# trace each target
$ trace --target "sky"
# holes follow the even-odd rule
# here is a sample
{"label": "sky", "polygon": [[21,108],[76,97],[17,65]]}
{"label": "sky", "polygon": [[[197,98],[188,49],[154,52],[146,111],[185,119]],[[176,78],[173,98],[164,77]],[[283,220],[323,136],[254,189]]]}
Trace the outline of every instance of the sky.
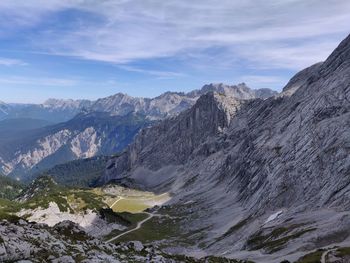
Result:
{"label": "sky", "polygon": [[153,97],[167,91],[188,91],[199,88],[208,83],[238,84],[244,82],[252,88],[269,88],[279,91],[297,71],[325,59],[349,33],[350,17],[350,1],[344,0],[190,0],[0,0],[0,100],[7,102],[40,103],[49,98],[94,99],[107,96],[120,92],[139,97]]}

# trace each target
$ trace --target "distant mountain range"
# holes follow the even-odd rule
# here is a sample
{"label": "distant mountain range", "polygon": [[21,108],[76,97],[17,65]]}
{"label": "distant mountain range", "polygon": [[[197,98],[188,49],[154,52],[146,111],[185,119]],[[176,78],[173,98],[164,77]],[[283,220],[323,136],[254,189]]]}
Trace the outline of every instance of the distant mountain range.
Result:
{"label": "distant mountain range", "polygon": [[73,100],[49,99],[42,104],[7,104],[0,101],[0,119],[26,118],[35,119],[39,119],[57,123],[67,121],[71,119],[78,114],[82,112],[107,112],[113,115],[126,115],[132,112],[145,115],[147,119],[154,120],[176,115],[180,112],[194,105],[195,101],[202,95],[210,91],[215,91],[232,95],[238,98],[244,99],[261,98],[266,98],[277,94],[277,92],[267,89],[252,90],[243,83],[231,86],[222,84],[213,84],[205,85],[202,89],[193,91],[188,93],[174,92],[167,92],[155,98],[140,98],[132,97],[126,94],[120,93],[104,98],[99,99],[95,101],[85,100]]}
{"label": "distant mountain range", "polygon": [[167,92],[153,99],[145,98],[135,98],[121,93],[94,101],[82,100],[61,100],[51,99],[42,104],[35,105],[1,104],[3,119],[0,123],[0,135],[4,135],[0,139],[0,172],[4,174],[19,177],[39,172],[65,162],[77,159],[93,157],[97,155],[109,155],[120,151],[129,144],[140,129],[151,124],[156,121],[178,115],[179,113],[192,107],[200,96],[211,91],[245,100],[257,98],[266,98],[278,94],[270,89],[252,90],[243,83],[238,85],[210,84],[205,86],[201,89],[187,93]]}

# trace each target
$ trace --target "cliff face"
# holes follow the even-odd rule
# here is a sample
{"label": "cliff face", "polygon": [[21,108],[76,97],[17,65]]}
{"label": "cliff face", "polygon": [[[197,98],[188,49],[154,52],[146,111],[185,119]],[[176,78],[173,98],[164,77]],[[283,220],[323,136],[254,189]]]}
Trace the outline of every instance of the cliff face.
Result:
{"label": "cliff face", "polygon": [[[198,149],[199,146],[209,138],[221,133],[228,127],[235,112],[240,108],[244,101],[213,92],[209,92],[201,97],[193,107],[176,117],[164,120],[157,125],[142,130],[131,145],[119,156],[110,160],[105,176],[100,179],[100,183],[106,183],[111,180],[118,180],[128,173],[141,166],[154,171],[166,166],[184,165]],[[209,149],[202,149],[203,153],[211,150]],[[154,183],[148,182],[154,185]]]}
{"label": "cliff face", "polygon": [[194,203],[189,213],[197,216],[186,221],[184,229],[203,232],[201,247],[212,253],[253,258],[262,262],[280,262],[281,257],[294,260],[306,250],[311,250],[324,246],[342,243],[350,244],[349,232],[350,222],[350,181],[349,177],[350,169],[350,35],[339,46],[325,62],[313,66],[297,74],[287,85],[281,95],[262,100],[261,99],[241,101],[215,94],[206,95],[200,99],[194,107],[175,118],[164,122],[139,134],[134,143],[122,155],[111,160],[105,174],[99,182],[106,182],[112,179],[125,180],[129,179],[134,183],[156,190],[166,190],[173,193],[173,206],[185,206],[189,202]]}

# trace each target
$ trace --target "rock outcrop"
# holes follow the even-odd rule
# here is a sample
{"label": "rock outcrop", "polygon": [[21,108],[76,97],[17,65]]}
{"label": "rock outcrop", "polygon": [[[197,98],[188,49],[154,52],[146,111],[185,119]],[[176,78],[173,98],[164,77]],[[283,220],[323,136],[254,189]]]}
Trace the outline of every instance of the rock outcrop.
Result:
{"label": "rock outcrop", "polygon": [[[203,145],[203,149],[198,149],[207,139],[223,132],[230,124],[231,120],[235,113],[245,101],[214,92],[209,92],[198,99],[197,103],[190,109],[173,118],[167,119],[158,124],[146,129],[143,129],[132,144],[122,153],[110,161],[105,175],[100,179],[99,183],[103,184],[113,180],[120,180],[126,175],[131,172],[136,172],[134,176],[138,177],[138,171],[134,169],[141,167],[155,171],[167,166],[171,166],[184,165],[196,150],[205,155],[210,154],[211,149]],[[163,180],[160,178],[154,178],[155,182],[145,177],[147,183],[153,185]],[[138,182],[144,184],[146,182]]]}

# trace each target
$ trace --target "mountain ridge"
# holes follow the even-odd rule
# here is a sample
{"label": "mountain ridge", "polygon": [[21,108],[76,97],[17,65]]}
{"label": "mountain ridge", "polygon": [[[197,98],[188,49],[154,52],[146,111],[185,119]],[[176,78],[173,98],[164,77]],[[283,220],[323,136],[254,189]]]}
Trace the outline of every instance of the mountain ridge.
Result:
{"label": "mountain ridge", "polygon": [[133,97],[123,93],[117,93],[113,95],[95,100],[91,100],[81,99],[77,100],[69,99],[55,99],[53,98],[47,99],[43,104],[15,105],[6,104],[0,105],[0,110],[7,114],[1,114],[0,118],[32,118],[58,122],[65,122],[82,112],[108,112],[113,115],[125,115],[131,112],[143,114],[151,120],[157,120],[176,115],[183,110],[188,108],[194,105],[196,99],[200,96],[209,91],[214,91],[220,89],[224,92],[229,92],[236,89],[235,96],[242,96],[247,99],[250,98],[272,96],[277,94],[277,92],[267,89],[254,90],[249,88],[244,84],[230,85],[219,84],[209,84],[204,86],[199,90],[192,91],[187,93],[183,92],[166,92],[153,98]]}
{"label": "mountain ridge", "polygon": [[[264,93],[256,93],[244,84],[230,86],[222,84],[211,84],[192,94],[177,93],[167,92],[153,99],[141,98],[136,98],[120,93],[92,102],[84,100],[60,100],[52,99],[37,107],[46,108],[53,114],[59,113],[70,119],[67,121],[32,130],[23,131],[18,133],[10,133],[7,137],[0,141],[0,155],[1,173],[22,177],[25,173],[36,174],[53,166],[64,162],[82,158],[89,158],[99,154],[108,155],[120,151],[130,143],[139,129],[162,119],[176,116],[196,103],[201,93],[205,93],[211,90],[217,90],[224,94],[244,99],[250,99]],[[131,128],[133,123],[137,118],[139,123]],[[75,112],[74,117],[69,115],[70,110]],[[27,113],[28,109],[24,106],[21,110]],[[276,94],[269,90],[268,95]]]}

